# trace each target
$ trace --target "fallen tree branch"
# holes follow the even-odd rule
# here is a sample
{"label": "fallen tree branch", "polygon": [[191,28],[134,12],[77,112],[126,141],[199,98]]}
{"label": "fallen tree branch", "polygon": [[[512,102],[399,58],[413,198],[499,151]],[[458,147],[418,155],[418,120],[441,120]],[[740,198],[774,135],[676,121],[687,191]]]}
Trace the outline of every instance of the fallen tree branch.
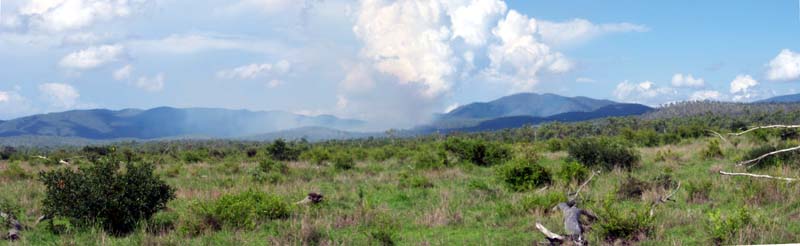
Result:
{"label": "fallen tree branch", "polygon": [[751,128],[747,130],[737,133],[729,133],[728,135],[736,136],[740,136],[749,132],[750,132],[761,129],[773,129],[780,128],[778,129],[795,128],[800,128],[800,125],[770,125],[766,126],[762,126]]}
{"label": "fallen tree branch", "polygon": [[649,216],[652,217],[654,214],[655,207],[659,205],[660,204],[665,203],[669,201],[671,201],[671,197],[679,190],[681,186],[681,182],[677,182],[677,187],[670,192],[670,193],[665,196],[661,197],[653,203],[649,212]]}
{"label": "fallen tree branch", "polygon": [[715,131],[709,129],[706,131],[708,131],[712,133],[717,136],[725,142],[729,144],[731,144],[731,142],[729,140],[719,133]]}
{"label": "fallen tree branch", "polygon": [[552,232],[545,227],[541,224],[537,222],[535,226],[537,227],[535,228],[541,232],[541,233],[545,235],[546,239],[549,241],[550,245],[559,245],[563,243],[565,239],[564,237],[558,234]]}
{"label": "fallen tree branch", "polygon": [[[778,150],[765,154],[754,159],[741,162],[737,163],[736,165],[738,166],[742,166],[747,164],[756,163],[761,160],[772,155],[798,150],[800,150],[800,146],[796,146],[796,147]],[[751,165],[747,167],[749,168],[755,165],[755,164]]]}
{"label": "fallen tree branch", "polygon": [[774,179],[788,181],[786,182],[800,181],[800,179],[795,178],[779,177],[772,176],[768,175],[757,174],[745,173],[736,173],[721,171],[718,172],[722,175],[735,176],[746,176],[750,177],[761,178]]}
{"label": "fallen tree branch", "polygon": [[572,200],[578,196],[580,195],[580,191],[593,179],[595,175],[599,173],[599,171],[592,171],[592,173],[590,177],[580,185],[576,191],[568,194],[568,197]]}

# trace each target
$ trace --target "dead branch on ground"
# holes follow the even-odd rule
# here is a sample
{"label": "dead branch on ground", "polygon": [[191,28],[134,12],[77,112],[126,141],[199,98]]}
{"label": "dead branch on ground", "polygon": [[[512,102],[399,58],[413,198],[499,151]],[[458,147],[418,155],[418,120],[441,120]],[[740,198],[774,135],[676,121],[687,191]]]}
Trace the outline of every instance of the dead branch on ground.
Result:
{"label": "dead branch on ground", "polygon": [[797,181],[800,180],[800,179],[795,178],[779,177],[767,175],[760,174],[744,173],[736,173],[721,171],[718,172],[722,175],[733,176],[744,176],[758,178],[774,179],[779,180],[783,180],[789,182]]}

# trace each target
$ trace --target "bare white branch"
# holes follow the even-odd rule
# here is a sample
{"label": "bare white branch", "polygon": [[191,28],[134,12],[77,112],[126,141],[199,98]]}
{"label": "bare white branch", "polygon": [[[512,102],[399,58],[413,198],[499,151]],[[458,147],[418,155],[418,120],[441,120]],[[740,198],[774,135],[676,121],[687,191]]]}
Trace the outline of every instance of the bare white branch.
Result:
{"label": "bare white branch", "polygon": [[737,166],[741,166],[749,164],[754,164],[750,166],[747,168],[751,167],[761,160],[772,155],[798,150],[800,150],[800,146],[796,146],[796,147],[778,150],[771,152],[765,154],[754,159],[750,160],[744,161],[737,163]]}
{"label": "bare white branch", "polygon": [[800,180],[800,179],[794,178],[778,177],[767,175],[758,174],[744,173],[736,173],[721,171],[718,172],[723,175],[734,176],[745,176],[759,178],[775,179],[779,180],[783,180],[789,182],[797,181]]}
{"label": "bare white branch", "polygon": [[594,176],[598,174],[600,172],[598,171],[592,171],[592,173],[590,177],[580,185],[576,191],[572,193],[568,194],[571,197],[576,197],[580,195],[580,191],[594,178]]}
{"label": "bare white branch", "polygon": [[558,234],[552,232],[545,227],[541,224],[537,222],[535,226],[542,234],[544,234],[548,241],[553,242],[553,241],[560,242],[564,242],[565,238],[562,236]]}
{"label": "bare white branch", "polygon": [[747,130],[737,133],[729,133],[728,135],[736,136],[740,136],[749,132],[761,129],[774,129],[779,128],[777,129],[796,128],[800,128],[800,125],[769,125],[767,126],[762,126],[751,128]]}
{"label": "bare white branch", "polygon": [[651,217],[654,215],[654,211],[656,206],[662,203],[665,203],[670,200],[671,197],[680,189],[681,185],[681,184],[679,181],[675,189],[673,189],[670,193],[665,196],[661,197],[653,203],[649,212],[649,216]]}

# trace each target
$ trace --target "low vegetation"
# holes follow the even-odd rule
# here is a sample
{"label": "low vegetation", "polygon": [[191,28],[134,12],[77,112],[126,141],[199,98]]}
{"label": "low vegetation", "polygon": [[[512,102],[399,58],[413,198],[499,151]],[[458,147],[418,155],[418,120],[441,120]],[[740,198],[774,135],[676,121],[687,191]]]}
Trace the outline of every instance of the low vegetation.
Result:
{"label": "low vegetation", "polygon": [[[735,164],[782,148],[798,146],[796,135],[784,130],[757,130],[758,137],[730,137],[726,133],[739,131],[741,127],[762,123],[746,115],[726,118],[665,118],[658,116],[651,119],[614,118],[570,124],[555,123],[492,133],[434,135],[411,138],[380,138],[312,143],[304,141],[243,142],[235,141],[174,141],[143,143],[118,143],[114,146],[67,147],[56,149],[30,148],[0,148],[0,211],[24,224],[18,245],[520,245],[545,242],[544,236],[535,229],[537,222],[559,234],[566,234],[558,204],[573,201],[583,210],[594,212],[599,219],[587,223],[583,237],[592,244],[637,245],[694,245],[786,243],[796,241],[800,227],[794,224],[800,214],[800,186],[795,182],[749,177],[720,175],[719,171],[755,172],[782,177],[800,177],[800,154],[789,152],[760,160],[750,167]],[[0,231],[14,229],[10,219],[4,219]],[[708,128],[723,134],[727,139],[709,133]],[[309,200],[311,194],[324,196]]]}

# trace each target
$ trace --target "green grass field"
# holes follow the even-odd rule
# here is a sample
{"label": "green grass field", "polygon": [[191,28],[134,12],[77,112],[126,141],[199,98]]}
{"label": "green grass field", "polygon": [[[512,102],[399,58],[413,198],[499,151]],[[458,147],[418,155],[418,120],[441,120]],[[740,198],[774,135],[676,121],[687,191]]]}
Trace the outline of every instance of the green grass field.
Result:
{"label": "green grass field", "polygon": [[[41,215],[45,188],[38,178],[38,172],[56,168],[76,168],[41,164],[24,161],[0,162],[0,193],[3,199],[21,208],[20,221],[31,228],[21,232],[21,240],[14,242],[4,241],[0,243],[14,245],[389,245],[528,245],[547,242],[534,226],[537,221],[558,233],[564,233],[561,212],[550,208],[555,205],[549,198],[559,198],[579,187],[580,181],[568,181],[557,176],[568,157],[565,152],[549,152],[537,149],[540,164],[554,177],[548,185],[518,192],[509,190],[495,173],[498,166],[484,167],[465,163],[435,168],[419,168],[400,157],[383,161],[357,161],[354,168],[347,170],[301,161],[288,162],[285,174],[271,176],[265,181],[257,181],[252,175],[259,158],[233,158],[195,163],[156,161],[156,174],[176,190],[176,198],[148,222],[143,222],[134,232],[124,236],[111,236],[99,227],[65,226],[61,233],[54,232],[42,223],[34,226],[36,218]],[[658,147],[640,148],[641,162],[629,171],[620,169],[604,170],[590,181],[580,194],[579,206],[600,215],[586,235],[591,244],[678,245],[747,244],[800,242],[800,185],[777,180],[722,176],[717,171],[749,171],[787,177],[800,177],[798,169],[780,165],[753,170],[735,167],[734,163],[742,158],[741,150],[751,148],[744,142],[736,148],[722,144],[723,158],[704,158],[702,154],[711,137]],[[237,194],[251,190],[273,194],[291,205],[288,217],[269,220],[246,227],[217,226],[198,217],[195,207],[212,202],[226,194]],[[623,238],[608,238],[600,229],[616,223],[635,223],[634,232]],[[309,206],[293,205],[311,191],[325,195],[323,203]],[[647,214],[654,202],[674,189],[677,183],[682,184],[671,201],[655,206],[653,216]],[[643,181],[642,189],[626,196],[620,194],[619,189],[630,188],[629,177]],[[529,147],[518,143],[513,150],[516,156]]]}

